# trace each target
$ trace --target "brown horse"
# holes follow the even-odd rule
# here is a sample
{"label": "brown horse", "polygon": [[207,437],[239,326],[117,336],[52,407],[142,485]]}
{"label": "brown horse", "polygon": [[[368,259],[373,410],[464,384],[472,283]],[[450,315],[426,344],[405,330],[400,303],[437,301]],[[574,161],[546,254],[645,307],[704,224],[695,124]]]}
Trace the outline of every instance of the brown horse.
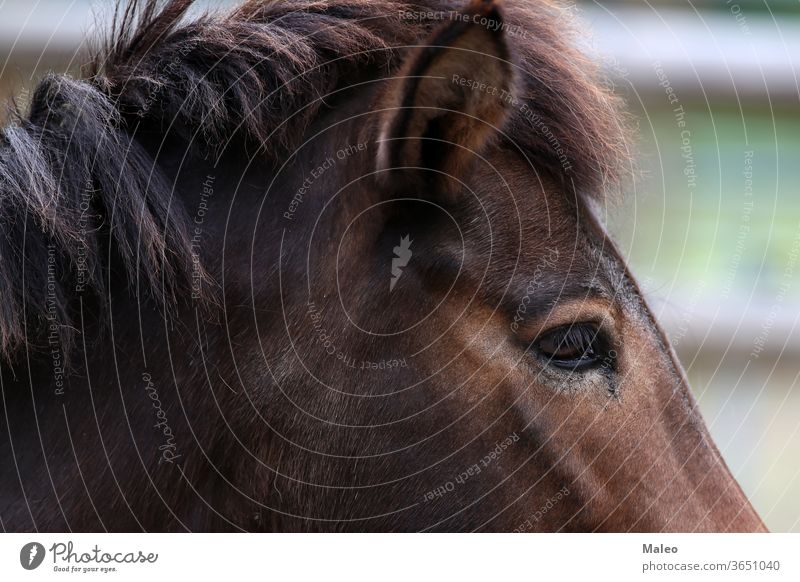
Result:
{"label": "brown horse", "polygon": [[704,425],[676,358],[601,224],[603,208],[629,172],[624,117],[594,65],[575,49],[567,12],[543,0],[453,2],[446,0],[253,0],[229,13],[186,18],[190,0],[134,2],[115,19],[114,32],[80,79],[48,75],[0,138],[0,343],[3,352],[0,433],[0,524],[7,531],[357,530],[437,531],[763,531],[765,527],[728,470]]}

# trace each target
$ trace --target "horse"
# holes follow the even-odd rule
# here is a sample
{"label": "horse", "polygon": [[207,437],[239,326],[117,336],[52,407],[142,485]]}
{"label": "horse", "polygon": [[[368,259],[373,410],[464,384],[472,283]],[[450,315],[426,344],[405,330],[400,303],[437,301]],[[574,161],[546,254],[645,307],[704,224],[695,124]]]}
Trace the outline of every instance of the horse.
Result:
{"label": "horse", "polygon": [[117,8],[109,34],[93,48],[77,77],[50,73],[38,82],[26,110],[16,106],[0,137],[0,332],[2,413],[0,417],[0,524],[4,531],[563,532],[765,531],[765,527],[723,460],[702,419],[679,363],[604,223],[635,175],[631,123],[600,66],[580,49],[580,30],[568,9],[544,0],[250,0],[226,11],[191,13],[192,0],[134,0]]}

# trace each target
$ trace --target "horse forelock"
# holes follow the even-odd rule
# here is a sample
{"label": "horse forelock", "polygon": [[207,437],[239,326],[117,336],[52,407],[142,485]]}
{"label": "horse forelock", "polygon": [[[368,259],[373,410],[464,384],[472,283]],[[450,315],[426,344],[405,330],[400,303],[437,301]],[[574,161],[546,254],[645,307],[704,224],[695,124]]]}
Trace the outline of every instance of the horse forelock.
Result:
{"label": "horse forelock", "polygon": [[[35,89],[27,115],[18,114],[0,137],[0,257],[0,349],[5,357],[30,337],[30,324],[58,327],[60,342],[68,345],[80,325],[73,307],[76,294],[88,292],[102,300],[107,295],[112,253],[122,259],[129,281],[143,280],[142,290],[161,301],[169,301],[197,275],[185,213],[158,164],[134,136],[136,125],[169,126],[212,153],[225,147],[233,133],[242,132],[273,160],[287,155],[324,106],[324,96],[348,85],[395,72],[404,53],[466,4],[450,0],[295,0],[249,1],[227,13],[186,17],[192,0],[133,0],[118,10],[110,38],[91,60],[85,79],[49,75]],[[508,2],[502,7],[515,63],[521,81],[512,118],[504,130],[510,140],[543,169],[584,195],[599,199],[619,183],[629,162],[625,129],[617,102],[593,62],[577,50],[569,13],[549,2]]]}

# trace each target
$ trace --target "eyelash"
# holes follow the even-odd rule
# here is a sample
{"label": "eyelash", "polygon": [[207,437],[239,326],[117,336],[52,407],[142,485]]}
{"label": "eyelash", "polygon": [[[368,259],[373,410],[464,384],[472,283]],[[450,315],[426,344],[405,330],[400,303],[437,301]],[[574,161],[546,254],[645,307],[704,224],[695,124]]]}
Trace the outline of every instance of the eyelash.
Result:
{"label": "eyelash", "polygon": [[547,364],[567,371],[584,371],[598,367],[611,368],[616,360],[616,351],[609,349],[609,342],[605,334],[594,322],[581,322],[568,325],[560,326],[547,331],[534,342],[534,346],[539,355],[545,359]]}

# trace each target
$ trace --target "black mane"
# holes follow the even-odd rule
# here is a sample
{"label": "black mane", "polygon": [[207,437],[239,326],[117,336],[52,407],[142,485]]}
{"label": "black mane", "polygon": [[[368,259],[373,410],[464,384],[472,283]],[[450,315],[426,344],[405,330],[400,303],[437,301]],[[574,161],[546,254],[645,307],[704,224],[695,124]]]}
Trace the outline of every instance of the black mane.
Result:
{"label": "black mane", "polygon": [[[139,122],[185,129],[187,138],[197,132],[203,148],[213,153],[236,131],[243,132],[273,158],[284,155],[324,105],[320,97],[365,77],[392,71],[405,47],[417,42],[464,2],[441,0],[402,2],[394,0],[251,0],[229,13],[187,18],[191,0],[134,0],[118,10],[109,40],[90,62],[84,80],[52,75],[45,77],[34,91],[28,113],[15,112],[13,124],[0,132],[0,232],[0,353],[8,358],[18,347],[46,329],[57,329],[58,339],[67,350],[79,325],[74,299],[84,293],[105,301],[111,276],[120,272],[161,303],[173,301],[192,284],[191,242],[185,214],[168,180],[134,135]],[[582,193],[598,197],[620,178],[628,161],[617,101],[598,77],[596,67],[572,47],[568,14],[550,2],[506,1],[505,18],[516,30],[510,40],[523,82],[525,110],[520,109],[508,131],[517,146],[552,175],[568,180]]]}

